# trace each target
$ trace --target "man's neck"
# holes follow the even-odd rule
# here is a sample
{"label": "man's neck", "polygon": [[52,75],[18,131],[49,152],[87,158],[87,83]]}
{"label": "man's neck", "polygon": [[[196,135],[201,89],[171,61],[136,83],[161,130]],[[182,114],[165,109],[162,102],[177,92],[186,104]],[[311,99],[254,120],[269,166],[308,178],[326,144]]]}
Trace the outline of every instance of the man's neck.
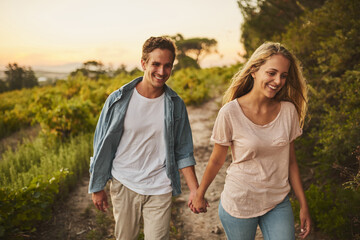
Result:
{"label": "man's neck", "polygon": [[144,97],[152,99],[152,98],[156,98],[162,95],[165,89],[164,90],[164,86],[160,88],[156,88],[152,86],[147,84],[143,81],[141,81],[136,85],[136,89],[140,95],[141,95]]}

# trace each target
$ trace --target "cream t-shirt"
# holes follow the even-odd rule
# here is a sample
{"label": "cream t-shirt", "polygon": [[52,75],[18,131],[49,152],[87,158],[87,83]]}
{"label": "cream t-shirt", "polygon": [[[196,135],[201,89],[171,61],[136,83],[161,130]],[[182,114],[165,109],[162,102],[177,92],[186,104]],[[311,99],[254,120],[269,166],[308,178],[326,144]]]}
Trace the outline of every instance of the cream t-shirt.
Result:
{"label": "cream t-shirt", "polygon": [[232,162],[228,168],[223,191],[221,195],[221,202],[224,209],[231,215],[238,218],[248,218],[260,216],[272,209],[283,200],[290,191],[289,176],[289,163],[290,143],[303,133],[299,125],[298,115],[294,105],[289,102],[282,101],[280,111],[274,120],[265,125],[257,125],[245,116],[236,98],[222,107],[219,112],[212,133],[211,140],[218,144],[225,146],[231,146],[232,156]]}

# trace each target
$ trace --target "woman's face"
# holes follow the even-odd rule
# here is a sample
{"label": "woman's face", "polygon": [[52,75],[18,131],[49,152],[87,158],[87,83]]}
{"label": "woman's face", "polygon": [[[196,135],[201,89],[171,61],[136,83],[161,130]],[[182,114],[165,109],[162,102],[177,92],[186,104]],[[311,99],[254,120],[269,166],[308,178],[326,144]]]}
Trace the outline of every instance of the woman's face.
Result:
{"label": "woman's face", "polygon": [[281,54],[277,54],[272,56],[260,67],[258,71],[251,74],[254,80],[254,85],[253,90],[259,93],[264,95],[268,98],[273,98],[281,89],[285,84],[287,78],[290,65],[290,61]]}

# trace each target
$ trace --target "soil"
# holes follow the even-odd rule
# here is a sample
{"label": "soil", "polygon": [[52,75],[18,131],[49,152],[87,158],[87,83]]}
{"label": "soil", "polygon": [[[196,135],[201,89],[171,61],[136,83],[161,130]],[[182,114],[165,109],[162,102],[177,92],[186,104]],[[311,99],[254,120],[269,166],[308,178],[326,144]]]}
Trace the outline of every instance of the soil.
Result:
{"label": "soil", "polygon": [[[110,206],[107,212],[103,213],[96,210],[91,201],[91,195],[87,193],[89,177],[85,176],[75,189],[71,192],[67,200],[62,202],[53,208],[55,212],[53,218],[40,226],[36,232],[26,237],[28,239],[46,240],[65,239],[115,239],[113,235],[114,224],[110,198],[109,200]],[[229,155],[226,162],[215,179],[210,186],[205,196],[210,204],[207,213],[195,214],[191,212],[187,205],[189,191],[183,178],[182,179],[182,189],[183,193],[178,197],[174,198],[174,202],[172,212],[171,231],[171,235],[170,239],[199,240],[226,239],[226,237],[218,216],[218,206],[220,197],[223,187],[226,173],[226,169],[231,160]],[[220,98],[216,98],[198,107],[188,107],[189,119],[193,133],[194,147],[194,151],[197,164],[195,168],[198,179],[200,181],[212,150],[212,144],[210,141],[211,132],[217,113],[220,108]],[[259,228],[256,236],[256,240],[263,239]],[[308,237],[308,239],[324,239],[315,234],[313,237]],[[139,239],[143,239],[141,234]]]}

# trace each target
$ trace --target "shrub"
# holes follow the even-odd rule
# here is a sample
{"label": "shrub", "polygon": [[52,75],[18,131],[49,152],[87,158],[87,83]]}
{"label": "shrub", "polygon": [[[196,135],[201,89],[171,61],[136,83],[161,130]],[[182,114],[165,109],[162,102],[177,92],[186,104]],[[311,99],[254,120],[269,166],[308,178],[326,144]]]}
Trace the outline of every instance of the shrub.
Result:
{"label": "shrub", "polygon": [[[306,195],[313,224],[316,228],[324,233],[337,239],[360,239],[360,191],[354,191],[337,186],[328,184],[322,187],[312,184],[306,192]],[[299,219],[299,203],[293,200],[293,204],[295,219]]]}

